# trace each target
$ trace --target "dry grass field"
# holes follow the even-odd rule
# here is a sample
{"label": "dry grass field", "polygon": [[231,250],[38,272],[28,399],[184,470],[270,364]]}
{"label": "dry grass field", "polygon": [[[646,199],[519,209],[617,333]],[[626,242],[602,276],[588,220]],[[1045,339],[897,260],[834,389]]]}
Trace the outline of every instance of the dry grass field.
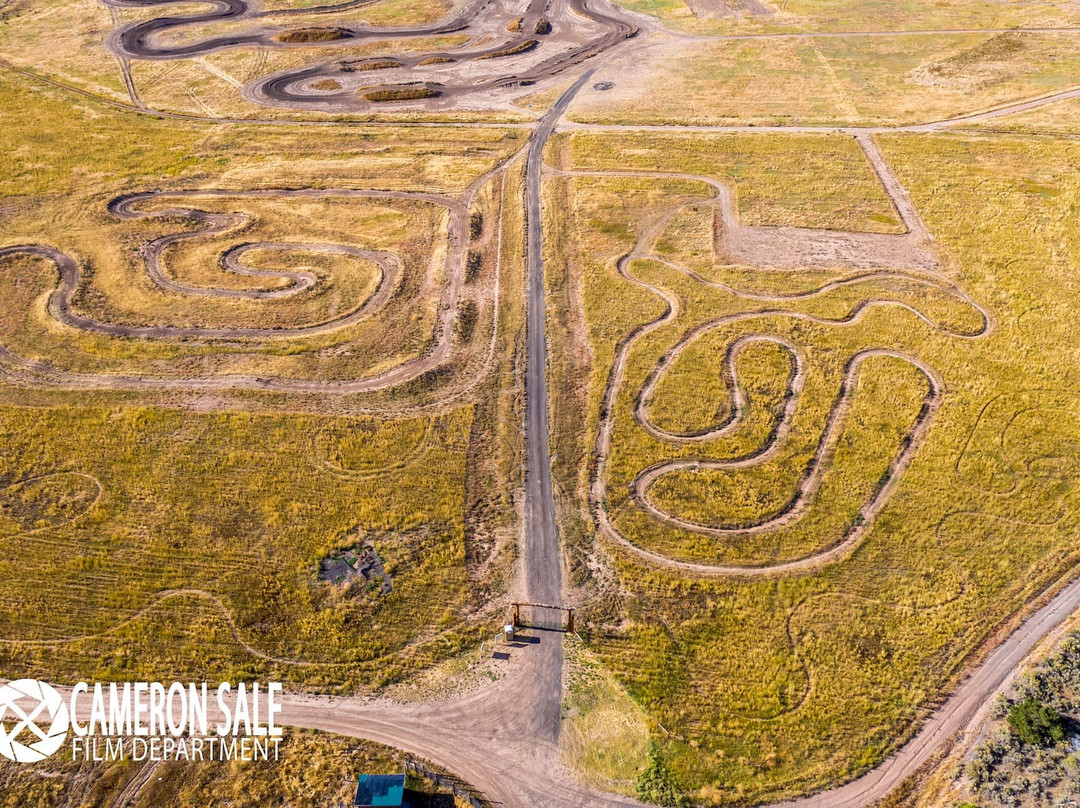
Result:
{"label": "dry grass field", "polygon": [[[581,796],[581,787],[673,805],[754,806],[830,788],[886,761],[1031,604],[1080,563],[1080,376],[1076,375],[1080,6],[1066,1],[649,0],[514,2],[273,0],[234,4],[0,0],[0,675],[50,680],[270,680],[335,697],[323,720],[467,767],[512,806],[512,766],[535,792]],[[313,805],[348,799],[354,767],[397,768],[400,752],[339,737],[292,731],[281,767],[0,767],[0,805],[75,806],[136,805]],[[513,599],[559,590],[576,614],[577,634],[489,646]],[[940,122],[1056,94],[1067,99],[1000,117]],[[526,296],[545,315],[546,342],[526,315]],[[537,436],[550,426],[550,479]],[[175,13],[192,24],[136,27]],[[548,401],[532,399],[546,369]],[[375,559],[370,575],[346,563]]]}
{"label": "dry grass field", "polygon": [[[396,750],[375,743],[312,731],[287,730],[279,746],[279,762],[185,763],[137,763],[131,761],[93,764],[58,758],[47,760],[29,769],[6,761],[0,762],[0,807],[17,808],[32,804],[36,808],[111,808],[119,804],[140,808],[159,806],[229,805],[238,808],[264,808],[268,806],[287,806],[291,808],[319,808],[351,804],[356,790],[356,776],[362,773],[401,773],[405,756]],[[434,785],[419,778],[410,778],[408,785],[413,791],[435,793]]]}
{"label": "dry grass field", "polygon": [[[50,302],[57,268],[42,258],[17,253],[0,258],[6,376],[0,392],[3,453],[0,469],[1,666],[8,677],[23,673],[64,681],[82,678],[279,678],[298,686],[363,691],[389,683],[470,647],[506,585],[512,490],[517,486],[516,378],[496,370],[513,362],[520,325],[521,257],[507,245],[520,241],[521,214],[502,205],[521,185],[516,168],[470,191],[475,180],[517,153],[523,138],[502,130],[315,129],[162,123],[6,73],[0,79],[5,125],[19,147],[2,154],[3,243],[52,245],[72,255],[85,272],[71,310],[93,322],[138,327],[259,327],[270,336],[218,339],[115,335],[59,325]],[[436,322],[456,268],[446,237],[457,226],[474,260],[463,278],[445,360],[399,384],[365,394],[333,392],[333,384],[424,362],[438,340]],[[189,220],[192,208],[226,223],[223,232],[178,241],[160,251],[165,280],[198,290],[289,292],[286,272],[312,275],[313,287],[272,299],[209,297],[162,288],[148,277],[145,247],[164,234],[194,234],[207,223]],[[392,591],[319,582],[320,558],[366,541],[374,546],[392,579]],[[398,262],[388,302],[369,317],[321,333],[273,336],[275,328],[305,329],[364,307],[387,271],[370,258],[308,249],[342,243]],[[250,378],[330,384],[320,392],[189,389],[183,380]],[[241,245],[255,245],[237,261],[270,277],[249,277],[225,270],[218,257]],[[142,189],[162,193],[136,203],[134,219],[109,212],[110,201]],[[176,388],[107,387],[117,379],[179,379]],[[22,362],[42,362],[67,382],[44,383]],[[274,196],[281,189],[315,189],[303,199]],[[262,243],[303,245],[279,250]]]}
{"label": "dry grass field", "polygon": [[1075,86],[1080,70],[1076,33],[963,33],[894,37],[839,37],[695,41],[661,40],[644,51],[614,62],[597,73],[596,80],[615,83],[611,90],[585,92],[570,113],[570,120],[594,123],[805,125],[904,125],[943,119],[986,109],[1011,100],[1057,92]]}
{"label": "dry grass field", "polygon": [[[585,176],[552,176],[546,187],[548,210],[568,212],[549,245],[553,265],[570,269],[550,282],[552,299],[565,301],[554,370],[562,381],[555,405],[559,485],[578,501],[569,542],[578,583],[592,594],[585,641],[641,705],[681,787],[705,804],[753,803],[784,797],[851,776],[880,761],[998,624],[1080,558],[1074,523],[1080,421],[1071,414],[1078,394],[1068,348],[1076,224],[1069,212],[1079,191],[1072,167],[1080,154],[1071,140],[883,135],[880,146],[921,212],[940,256],[942,286],[911,285],[920,273],[828,287],[853,271],[794,271],[732,266],[714,252],[709,187],[680,178],[587,175],[604,171],[704,175],[732,185],[743,225],[799,225],[862,232],[890,229],[875,177],[853,141],[841,136],[575,134],[563,136],[548,155],[553,166]],[[633,476],[661,460],[746,457],[775,430],[792,359],[777,343],[750,344],[736,360],[745,418],[730,435],[681,445],[649,435],[633,415],[646,373],[694,326],[736,312],[782,309],[711,329],[681,353],[646,400],[652,425],[681,435],[715,427],[727,417],[732,395],[724,376],[725,351],[739,335],[772,334],[798,346],[808,370],[788,435],[777,457],[759,465],[713,470],[692,465],[659,478],[647,492],[653,505],[693,524],[727,529],[766,521],[786,506],[823,430],[846,364],[857,351],[880,347],[921,360],[939,375],[945,394],[913,461],[850,557],[827,566],[752,580],[704,578],[644,560],[593,533],[585,492],[598,467],[592,448],[616,349],[634,328],[663,314],[665,301],[636,281],[653,285],[677,301],[676,317],[634,342],[614,405],[614,433],[603,469],[603,506],[614,528],[634,544],[672,560],[757,566],[814,556],[859,526],[859,507],[876,489],[927,396],[927,380],[908,360],[870,358],[851,389],[852,402],[826,460],[819,489],[800,518],[767,531],[715,535],[662,523],[632,495]],[[865,300],[880,300],[849,326],[842,323]],[[825,199],[812,192],[817,182],[844,190]],[[976,338],[983,325],[976,304],[991,313],[990,329]],[[633,258],[642,238],[652,257]]]}
{"label": "dry grass field", "polygon": [[1054,26],[1075,25],[1080,20],[1076,8],[1069,3],[1044,0],[1028,3],[1001,3],[982,0],[945,0],[929,3],[906,0],[884,0],[880,2],[863,2],[857,0],[688,0],[618,0],[619,4],[631,10],[654,16],[673,29],[697,34],[770,33],[781,32],[908,31],[967,28],[1005,28],[1023,26]]}
{"label": "dry grass field", "polygon": [[[449,282],[445,239],[451,211],[434,193],[450,199],[473,180],[513,154],[523,143],[515,132],[449,130],[438,152],[431,150],[431,133],[402,130],[319,130],[317,135],[297,128],[223,129],[201,124],[164,125],[9,77],[0,79],[11,133],[24,145],[3,155],[4,244],[48,243],[88,263],[94,282],[74,301],[82,315],[98,321],[139,326],[292,328],[294,333],[252,343],[186,344],[164,341],[134,343],[126,337],[57,328],[44,300],[55,284],[55,267],[39,258],[18,256],[4,260],[5,283],[13,300],[3,319],[4,343],[21,356],[44,359],[71,372],[152,372],[181,362],[188,377],[212,370],[313,379],[353,378],[376,373],[428,352],[443,287]],[[297,250],[252,250],[241,261],[257,269],[308,272],[317,278],[313,288],[272,300],[208,297],[163,289],[148,277],[142,249],[163,233],[193,233],[199,228],[168,210],[178,207],[231,217],[224,232],[177,242],[162,252],[163,274],[185,287],[267,290],[281,287],[281,279],[256,280],[220,269],[218,256],[237,245],[271,243],[338,245],[346,232],[353,248],[391,256],[397,265],[396,278],[368,258]],[[396,302],[353,324],[325,332],[311,329],[362,308],[384,281]],[[108,212],[111,200],[141,190],[165,192],[135,205],[136,217],[124,219]],[[479,351],[490,338],[491,298],[482,294],[476,301],[481,321],[471,336]],[[250,197],[252,191],[314,187],[316,195],[306,198]],[[367,189],[404,192],[396,198],[346,196]],[[487,239],[485,266],[491,272],[493,240]],[[498,206],[488,190],[484,198],[494,219]],[[220,192],[218,196],[191,194],[200,187]]]}
{"label": "dry grass field", "polygon": [[[57,679],[257,676],[354,689],[387,682],[457,650],[470,634],[463,621],[474,607],[464,561],[464,465],[472,414],[461,410],[410,428],[374,419],[330,420],[299,416],[203,415],[132,409],[6,410],[2,416],[4,446],[3,540],[3,667],[11,674],[52,670]],[[339,590],[316,580],[319,559],[362,540],[373,542],[394,582],[393,592]],[[351,435],[364,434],[367,452],[351,450]],[[412,463],[388,462],[410,445]],[[19,562],[28,555],[39,560],[29,571]]]}

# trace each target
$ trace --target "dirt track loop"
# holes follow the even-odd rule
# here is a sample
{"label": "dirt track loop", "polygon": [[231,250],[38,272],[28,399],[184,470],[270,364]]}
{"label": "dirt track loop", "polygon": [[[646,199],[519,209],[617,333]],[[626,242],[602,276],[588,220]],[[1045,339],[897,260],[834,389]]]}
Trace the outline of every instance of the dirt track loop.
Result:
{"label": "dirt track loop", "polygon": [[[676,472],[752,469],[775,457],[787,439],[805,381],[806,363],[798,346],[769,330],[733,336],[726,353],[725,378],[733,403],[727,422],[697,433],[681,434],[659,429],[649,416],[648,404],[669,369],[689,346],[714,331],[757,322],[772,327],[790,319],[828,326],[856,325],[873,307],[890,306],[910,311],[933,329],[964,340],[984,336],[992,327],[992,315],[953,282],[937,272],[938,262],[922,219],[870,136],[857,137],[906,227],[903,235],[852,233],[785,227],[748,227],[739,223],[730,192],[720,183],[706,177],[655,172],[551,172],[564,177],[630,176],[699,181],[713,190],[716,225],[713,245],[720,262],[777,269],[846,267],[860,271],[805,292],[787,295],[746,294],[728,285],[707,280],[651,252],[651,244],[675,214],[674,209],[646,229],[629,252],[618,259],[615,268],[624,279],[661,298],[666,310],[652,321],[639,325],[619,343],[604,395],[594,451],[595,462],[590,488],[590,503],[599,532],[649,562],[697,575],[773,576],[809,572],[845,557],[858,545],[893,492],[921,444],[942,401],[945,387],[935,370],[916,357],[885,348],[865,348],[848,359],[840,386],[815,450],[800,475],[791,499],[772,514],[745,524],[711,526],[669,514],[650,499],[650,488],[660,479]],[[632,351],[645,336],[677,320],[681,306],[679,297],[636,276],[631,267],[637,260],[652,260],[682,272],[699,283],[717,287],[749,301],[784,304],[821,296],[837,289],[884,281],[913,282],[948,294],[978,313],[981,325],[973,331],[958,331],[941,326],[915,306],[889,298],[865,297],[840,317],[822,318],[779,306],[741,311],[710,320],[689,329],[657,362],[634,399],[633,419],[655,438],[672,444],[699,443],[728,435],[741,425],[745,399],[733,366],[739,352],[750,342],[771,341],[791,354],[793,370],[777,423],[763,444],[746,454],[722,460],[694,457],[660,462],[638,472],[631,485],[633,500],[646,514],[671,527],[720,539],[774,532],[794,524],[809,511],[822,484],[823,474],[846,419],[864,361],[885,356],[905,361],[922,374],[929,388],[922,408],[889,465],[885,482],[875,488],[842,535],[810,555],[776,563],[737,566],[694,562],[672,558],[637,545],[616,527],[607,511],[607,466],[612,447],[618,398]]]}
{"label": "dirt track loop", "polygon": [[[161,197],[278,199],[283,198],[326,199],[340,197],[419,201],[445,208],[449,214],[444,272],[446,279],[432,349],[422,356],[365,378],[328,381],[263,376],[225,375],[215,377],[147,376],[69,372],[40,361],[28,361],[0,345],[0,374],[28,386],[56,386],[74,388],[210,390],[271,390],[310,393],[360,393],[399,385],[445,362],[451,350],[465,271],[469,203],[483,184],[506,168],[504,164],[475,182],[461,199],[426,193],[332,189],[234,191],[208,190],[132,194],[112,201],[109,211],[122,218],[188,219],[205,225],[202,229],[159,237],[143,246],[141,253],[148,275],[157,285],[169,291],[198,296],[248,296],[263,299],[297,293],[310,282],[301,274],[293,277],[294,285],[278,291],[247,293],[175,283],[160,267],[161,252],[179,241],[227,233],[247,221],[241,215],[209,213],[192,208],[168,208],[147,213],[139,212],[138,206]],[[72,301],[80,287],[81,268],[73,258],[52,247],[41,245],[16,245],[0,249],[0,260],[25,253],[47,259],[57,267],[59,284],[49,298],[48,311],[58,322],[75,329],[117,337],[150,339],[257,340],[309,336],[342,329],[366,319],[385,305],[396,290],[401,273],[399,258],[391,254],[341,245],[314,245],[259,242],[233,246],[220,259],[225,270],[254,274],[237,262],[244,253],[253,249],[325,251],[347,254],[373,261],[382,273],[377,291],[356,309],[326,322],[291,328],[222,328],[128,325],[99,321],[72,311]]]}

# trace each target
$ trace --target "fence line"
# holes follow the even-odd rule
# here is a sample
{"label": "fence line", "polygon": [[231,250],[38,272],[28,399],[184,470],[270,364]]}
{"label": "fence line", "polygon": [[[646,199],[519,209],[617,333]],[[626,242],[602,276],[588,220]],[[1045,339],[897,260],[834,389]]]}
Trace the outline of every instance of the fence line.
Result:
{"label": "fence line", "polygon": [[474,808],[489,808],[492,804],[483,798],[479,792],[456,777],[431,770],[415,759],[407,758],[405,762],[405,771],[432,781],[440,788],[449,788],[456,797],[466,800]]}

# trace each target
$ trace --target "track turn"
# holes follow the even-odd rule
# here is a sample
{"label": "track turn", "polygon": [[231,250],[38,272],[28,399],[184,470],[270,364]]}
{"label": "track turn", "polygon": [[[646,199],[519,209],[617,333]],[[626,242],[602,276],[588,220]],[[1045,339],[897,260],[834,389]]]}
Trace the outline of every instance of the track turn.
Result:
{"label": "track turn", "polygon": [[[897,236],[790,228],[747,227],[739,223],[730,192],[714,179],[692,175],[655,172],[551,172],[565,177],[627,176],[698,181],[712,188],[720,231],[715,247],[721,259],[773,268],[788,268],[791,255],[799,256],[797,266],[848,267],[859,272],[799,294],[781,295],[742,292],[726,284],[707,280],[648,249],[674,214],[674,210],[644,231],[630,251],[615,261],[619,276],[663,300],[665,310],[656,318],[635,328],[618,345],[602,401],[590,479],[590,508],[600,534],[651,563],[695,575],[754,577],[802,574],[846,557],[861,541],[896,488],[922,442],[943,399],[944,384],[934,369],[916,357],[883,347],[857,351],[846,364],[840,386],[812,456],[800,473],[793,496],[780,509],[749,523],[724,526],[705,524],[677,516],[656,505],[649,496],[653,485],[668,474],[704,470],[746,470],[775,458],[788,437],[806,378],[806,362],[798,346],[772,332],[752,332],[732,339],[727,348],[724,376],[733,403],[727,421],[710,429],[677,434],[659,428],[650,418],[648,404],[668,370],[689,346],[714,331],[745,323],[793,320],[828,326],[856,325],[873,307],[890,306],[908,310],[934,329],[958,339],[982,338],[994,327],[990,312],[936,270],[937,260],[924,224],[871,138],[858,139],[905,225],[906,233]],[[636,276],[630,268],[636,260],[653,260],[696,280],[749,300],[783,304],[819,297],[837,289],[878,281],[902,280],[942,291],[976,311],[982,325],[967,332],[943,327],[913,305],[884,298],[864,298],[841,317],[825,318],[778,306],[728,314],[692,327],[658,360],[635,397],[631,416],[652,437],[670,444],[701,443],[729,435],[741,424],[745,398],[735,371],[735,358],[748,343],[766,341],[779,345],[792,357],[792,372],[776,424],[762,445],[741,456],[720,460],[698,457],[662,461],[640,471],[631,482],[632,499],[654,519],[673,528],[722,539],[770,533],[792,525],[808,513],[822,484],[824,473],[849,411],[860,371],[866,359],[888,357],[906,362],[921,374],[929,388],[922,407],[879,483],[840,537],[814,553],[782,562],[757,565],[708,564],[682,560],[641,547],[617,528],[607,510],[607,467],[612,448],[618,397],[625,381],[627,363],[637,344],[647,335],[678,320],[681,304],[677,296]],[[911,270],[900,273],[906,257]],[[866,271],[877,264],[886,269]]]}

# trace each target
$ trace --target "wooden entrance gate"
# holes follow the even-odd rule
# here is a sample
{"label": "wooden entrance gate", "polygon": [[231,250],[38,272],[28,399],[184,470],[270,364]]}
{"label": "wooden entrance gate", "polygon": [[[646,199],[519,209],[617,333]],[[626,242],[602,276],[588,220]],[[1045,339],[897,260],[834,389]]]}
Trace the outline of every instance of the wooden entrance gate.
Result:
{"label": "wooden entrance gate", "polygon": [[512,622],[515,628],[529,627],[574,633],[574,608],[547,604],[520,602],[513,602]]}

